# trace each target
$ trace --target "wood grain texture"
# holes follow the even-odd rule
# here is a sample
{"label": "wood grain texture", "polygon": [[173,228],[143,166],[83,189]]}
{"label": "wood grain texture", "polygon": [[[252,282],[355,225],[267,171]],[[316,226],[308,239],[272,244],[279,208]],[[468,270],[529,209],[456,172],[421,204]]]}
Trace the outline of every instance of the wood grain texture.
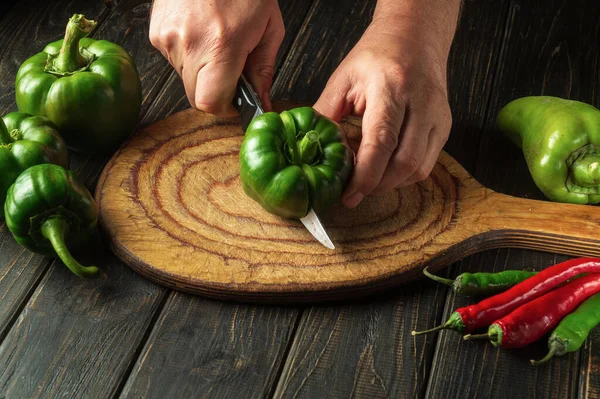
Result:
{"label": "wood grain texture", "polygon": [[[572,96],[597,104],[597,66],[598,48],[594,45],[599,39],[597,14],[586,15],[580,11],[593,6],[591,2],[549,1],[541,9],[531,2],[511,1],[508,5],[507,19],[502,46],[489,78],[494,83],[482,102],[487,105],[483,110],[485,122],[476,152],[478,156],[474,172],[476,178],[488,187],[500,192],[527,198],[544,199],[532,180],[521,152],[494,127],[494,119],[500,108],[511,100],[520,96],[545,94],[566,97]],[[543,356],[547,344],[544,339],[525,349],[512,351],[498,350],[484,344],[463,342],[456,334],[445,332],[439,334],[427,397],[436,398],[459,396],[466,397],[577,397],[578,380],[585,378],[586,369],[578,370],[580,353],[572,354],[537,368],[529,365],[528,359]],[[567,258],[529,250],[510,249],[484,252],[465,259],[452,270],[452,276],[468,271],[499,271],[507,269],[542,269]],[[456,308],[472,303],[472,299],[454,296],[450,291],[444,319]],[[490,48],[482,46],[481,53],[487,55]],[[562,214],[557,214],[552,223],[561,219]],[[474,364],[478,365],[473,373],[464,371],[473,369]]]}
{"label": "wood grain texture", "polygon": [[[238,153],[243,136],[237,120],[225,120],[194,110],[179,113],[142,130],[112,158],[103,173],[96,192],[101,223],[115,253],[138,272],[170,287],[211,296],[249,300],[309,300],[361,295],[392,286],[416,275],[425,264],[438,268],[480,250],[505,246],[521,247],[577,255],[600,255],[597,236],[600,208],[522,199],[492,192],[479,184],[449,156],[443,152],[432,174],[426,181],[381,197],[369,198],[353,211],[335,206],[322,220],[337,248],[331,252],[316,242],[298,221],[285,220],[269,214],[245,195],[240,184]],[[360,139],[360,122],[355,119],[343,125],[351,142]]]}
{"label": "wood grain texture", "polygon": [[[546,344],[543,340],[518,350],[497,349],[487,342],[468,342],[463,340],[460,334],[448,331],[417,339],[417,346],[432,344],[437,348],[432,365],[426,398],[452,398],[458,396],[468,398],[540,397],[545,398],[565,398],[574,397],[577,387],[577,358],[557,358],[543,366],[534,367],[530,365],[529,360],[543,357],[547,350]],[[528,253],[512,250],[490,252],[464,259],[459,266],[457,273],[469,271],[473,272],[482,270],[490,272],[512,269],[529,269],[540,270],[563,259],[536,252]],[[478,299],[449,294],[442,322],[446,320],[455,309],[477,302]]]}
{"label": "wood grain texture", "polygon": [[88,397],[99,398],[112,397],[116,392],[138,349],[146,331],[152,323],[152,317],[161,306],[165,290],[137,276],[104,250],[104,245],[97,236],[93,246],[78,255],[83,262],[102,264],[103,276],[90,280],[77,279],[66,267],[50,269],[20,314],[15,323],[0,346],[0,397],[15,398],[56,397]]}
{"label": "wood grain texture", "polygon": [[18,245],[8,231],[6,225],[2,224],[0,227],[0,343],[15,319],[21,310],[32,291],[37,281],[49,264],[50,260],[42,256],[33,254]]}
{"label": "wood grain texture", "polygon": [[[119,388],[122,380],[132,365],[155,315],[162,305],[167,289],[153,284],[134,273],[111,256],[97,236],[81,256],[87,262],[99,265],[105,275],[97,279],[82,281],[71,274],[60,261],[54,261],[36,289],[28,274],[37,271],[33,267],[23,275],[24,293],[34,296],[28,301],[28,296],[19,300],[25,306],[0,347],[0,397],[68,396],[111,397]],[[123,45],[130,51],[143,77],[154,66],[148,55],[147,27],[139,13],[149,6],[149,2],[144,3],[123,1],[112,11],[93,12],[95,7],[105,11],[105,2],[70,1],[49,4],[51,23],[35,11],[31,13],[18,12],[40,18],[40,27],[33,26],[34,32],[52,30],[59,37],[63,34],[65,21],[75,12],[81,12],[90,18],[99,19],[100,23],[94,37],[100,35]],[[101,159],[73,156],[71,166],[90,187],[100,171]],[[18,248],[13,263],[4,263],[14,275],[22,267],[23,249]],[[35,42],[36,49],[15,48],[15,55],[29,51],[33,54],[43,48],[44,41],[53,39],[47,34]],[[25,47],[26,34],[21,33],[14,41]],[[38,6],[30,4],[31,9],[38,10]]]}
{"label": "wood grain texture", "polygon": [[[120,396],[135,397],[187,397],[191,396],[214,397],[264,397],[272,391],[293,332],[299,309],[236,305],[228,302],[217,303],[197,297],[172,292],[135,365]],[[166,85],[150,108],[141,125],[166,117],[174,112],[189,108],[181,80],[178,75],[172,73]],[[296,1],[279,1],[288,37],[295,38],[295,34],[310,4]],[[176,363],[171,374],[165,372],[166,365]],[[287,53],[287,40],[282,44],[280,54]]]}
{"label": "wood grain texture", "polygon": [[[436,337],[430,336],[417,340],[409,334],[411,329],[424,329],[440,322],[445,301],[444,288],[424,279],[398,288],[384,298],[371,298],[360,302],[360,310],[351,305],[339,310],[337,306],[312,308],[302,314],[301,326],[307,326],[298,331],[279,386],[280,397],[329,397],[405,398],[424,396],[428,384]],[[465,2],[449,61],[449,99],[452,107],[454,123],[453,130],[445,149],[469,171],[473,172],[479,139],[485,120],[486,101],[492,81],[503,33],[508,2],[475,0]],[[329,76],[335,66],[323,60],[305,57],[302,62],[314,62],[315,75]],[[357,38],[340,35],[329,48],[348,48],[344,40],[352,42]],[[313,29],[327,24],[325,14],[315,11],[312,23]],[[467,373],[475,366],[468,365],[464,367]],[[448,346],[447,351],[455,351],[455,346]],[[348,317],[338,317],[344,311]],[[388,320],[391,314],[395,315],[394,320]],[[335,318],[335,326],[328,316]],[[327,53],[325,48],[319,53]],[[356,23],[350,19],[349,24]]]}
{"label": "wood grain texture", "polygon": [[317,100],[327,81],[335,69],[358,40],[370,22],[376,1],[372,0],[362,1],[324,0],[316,0],[312,5],[304,22],[300,28],[297,38],[292,45],[288,56],[283,62],[280,76],[274,84],[272,92],[274,97],[278,99],[290,99],[298,102],[312,104]]}
{"label": "wood grain texture", "polygon": [[[101,21],[109,14],[103,1],[81,1],[77,4],[71,1],[61,1],[44,3],[32,0],[17,2],[7,11],[0,23],[0,45],[3,50],[0,54],[0,108],[1,115],[16,110],[14,95],[14,77],[21,63],[30,56],[42,50],[46,43],[60,38],[64,31],[64,26],[75,9]],[[51,260],[42,256],[33,254],[17,245],[2,220],[0,224],[0,342],[31,294]]]}
{"label": "wood grain texture", "polygon": [[411,329],[420,329],[440,311],[443,304],[444,289],[428,282],[400,288],[388,295],[372,298],[367,302],[354,302],[333,306],[316,306],[304,312],[293,344],[274,397],[281,398],[315,398],[319,397],[338,398],[388,398],[421,397],[426,387],[433,348],[416,341],[410,334]]}
{"label": "wood grain texture", "polygon": [[592,330],[588,339],[587,339],[581,352],[579,375],[578,398],[595,399],[600,398],[600,328],[597,327]]}
{"label": "wood grain texture", "polygon": [[181,293],[173,293],[148,340],[148,344],[141,353],[121,396],[127,398],[213,397],[218,398],[266,398],[274,384],[294,328],[294,322],[298,313],[297,309],[240,305],[204,300]]}

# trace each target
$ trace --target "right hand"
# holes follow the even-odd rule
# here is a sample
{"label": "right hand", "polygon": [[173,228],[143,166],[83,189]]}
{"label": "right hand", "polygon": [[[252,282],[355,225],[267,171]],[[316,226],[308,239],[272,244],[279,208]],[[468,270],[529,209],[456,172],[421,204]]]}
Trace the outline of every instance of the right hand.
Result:
{"label": "right hand", "polygon": [[243,71],[253,86],[260,98],[266,111],[271,109],[270,90],[274,73],[275,59],[285,33],[282,17],[276,0],[231,0],[225,1],[203,0],[155,0],[151,14],[149,38],[151,42],[166,58],[182,78],[188,99],[192,107],[219,116],[235,116],[236,112],[232,105],[236,84]]}

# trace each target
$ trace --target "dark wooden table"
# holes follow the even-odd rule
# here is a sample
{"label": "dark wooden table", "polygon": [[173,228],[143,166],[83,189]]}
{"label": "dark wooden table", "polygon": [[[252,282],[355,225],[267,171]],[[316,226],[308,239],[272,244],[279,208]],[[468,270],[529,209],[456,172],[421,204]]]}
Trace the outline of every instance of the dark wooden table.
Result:
{"label": "dark wooden table", "polygon": [[[545,354],[545,341],[522,350],[499,350],[482,342],[466,342],[450,331],[423,337],[411,337],[410,330],[428,328],[445,320],[454,309],[471,301],[454,295],[449,289],[424,280],[375,297],[342,303],[297,307],[260,306],[213,301],[163,288],[134,273],[106,250],[99,236],[82,256],[105,269],[106,277],[85,282],[71,274],[61,262],[30,253],[15,244],[4,224],[0,224],[0,398],[71,397],[235,398],[242,397],[431,397],[563,398],[600,396],[600,329],[594,331],[583,349],[540,367],[530,366],[528,359]],[[572,98],[600,106],[600,7],[597,0],[465,0],[449,63],[449,89],[455,125],[445,149],[484,185],[507,194],[543,199],[529,175],[520,152],[494,128],[494,117],[503,104],[519,96],[544,94]],[[142,75],[144,101],[141,126],[157,121],[172,113],[189,107],[179,78],[148,39],[150,0],[61,0],[51,1],[19,0],[13,7],[4,6],[0,29],[0,110],[4,113],[15,109],[13,80],[19,64],[50,41],[61,38],[68,17],[79,12],[100,22],[93,36],[122,44],[133,56]],[[358,39],[370,20],[375,0],[281,0],[287,31],[278,59],[273,97],[313,103],[332,72]],[[464,271],[498,271],[508,268],[542,268],[567,258],[533,250],[489,250],[461,260],[446,270],[448,277]],[[92,190],[106,159],[73,155],[72,167]]]}

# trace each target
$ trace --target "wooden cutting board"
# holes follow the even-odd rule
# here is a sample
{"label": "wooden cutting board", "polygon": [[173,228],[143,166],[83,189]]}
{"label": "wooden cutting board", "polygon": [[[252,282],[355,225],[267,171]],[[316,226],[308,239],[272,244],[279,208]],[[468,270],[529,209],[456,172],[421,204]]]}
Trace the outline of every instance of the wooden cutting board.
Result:
{"label": "wooden cutting board", "polygon": [[[257,302],[294,303],[355,297],[394,287],[421,276],[421,270],[427,265],[436,270],[477,251],[501,247],[518,247],[579,256],[600,256],[600,207],[564,204],[518,198],[497,193],[480,185],[448,154],[442,153],[430,177],[424,182],[376,198],[368,198],[352,211],[338,205],[320,218],[337,248],[331,251],[317,243],[298,221],[281,219],[266,212],[244,194],[239,181],[238,152],[244,134],[237,119],[219,119],[195,110],[186,110],[140,130],[114,156],[104,169],[96,191],[100,212],[100,224],[114,253],[137,272],[161,284],[177,289],[211,297]],[[360,120],[350,119],[343,126],[353,144],[360,138]]]}

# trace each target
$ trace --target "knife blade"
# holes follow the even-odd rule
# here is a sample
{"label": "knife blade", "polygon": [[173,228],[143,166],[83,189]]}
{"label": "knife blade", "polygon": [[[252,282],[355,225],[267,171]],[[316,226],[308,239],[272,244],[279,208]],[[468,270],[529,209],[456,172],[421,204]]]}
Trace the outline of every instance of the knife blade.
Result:
{"label": "knife blade", "polygon": [[[233,101],[233,105],[240,114],[243,130],[245,131],[252,120],[256,117],[264,113],[260,99],[253,88],[243,74],[239,79],[236,88],[236,92]],[[307,215],[299,220],[316,240],[329,249],[336,249],[319,219],[313,209],[310,209]]]}

